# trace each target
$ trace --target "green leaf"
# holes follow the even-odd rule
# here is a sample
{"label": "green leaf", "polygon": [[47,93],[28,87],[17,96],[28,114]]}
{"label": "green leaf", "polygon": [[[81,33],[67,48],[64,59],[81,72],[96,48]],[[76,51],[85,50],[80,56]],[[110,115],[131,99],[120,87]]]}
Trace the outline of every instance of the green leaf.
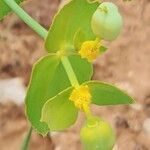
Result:
{"label": "green leaf", "polygon": [[54,19],[51,27],[48,34],[46,41],[45,46],[48,52],[55,52],[61,49],[67,49],[74,48],[73,43],[74,45],[74,36],[75,34],[79,29],[83,31],[87,40],[90,39],[94,39],[95,37],[95,36],[92,31],[91,26],[91,19],[93,14],[97,8],[99,4],[98,2],[94,3],[91,4],[86,1],[88,0],[72,0],[63,7],[57,14]]}
{"label": "green leaf", "polygon": [[104,83],[97,81],[93,81],[85,83],[86,84],[89,86],[91,92],[92,98],[92,102],[97,105],[111,105],[126,104],[130,104],[134,103],[134,100],[123,91],[112,85],[105,83]]}
{"label": "green leaf", "polygon": [[73,102],[69,100],[70,93],[71,93],[73,88],[68,88],[70,89],[64,90],[64,91],[60,93],[56,96],[48,100],[43,107],[42,112],[42,114],[41,121],[46,122],[48,124],[50,131],[58,131],[63,130],[69,127],[74,124],[77,118],[78,114],[78,109],[75,107]]}
{"label": "green leaf", "polygon": [[[47,100],[55,96],[62,91],[71,86],[71,85],[63,66],[61,62],[58,58],[57,56],[56,56],[49,55],[41,59],[34,65],[31,78],[30,84],[27,92],[26,101],[26,111],[28,118],[30,121],[32,126],[36,129],[39,134],[45,135],[49,130],[48,126],[45,124],[40,122],[41,115],[41,111],[44,104]],[[69,57],[70,62],[80,84],[90,80],[93,73],[92,66],[92,65],[85,60],[80,58],[80,56],[74,55],[70,56]]]}
{"label": "green leaf", "polygon": [[[0,20],[2,20],[10,11],[11,13],[11,9],[7,6],[8,5],[4,3],[3,0],[0,0]],[[25,0],[14,0],[19,4]]]}
{"label": "green leaf", "polygon": [[47,56],[46,56],[41,59],[34,65],[29,86],[26,97],[26,110],[27,116],[32,125],[37,131],[43,135],[44,135],[48,132],[49,128],[48,127],[45,123],[41,123],[40,120],[41,114],[41,110],[44,104],[49,97],[50,92],[49,89],[51,89],[50,84],[53,78],[57,67],[59,63],[59,61],[58,57],[49,55]]}

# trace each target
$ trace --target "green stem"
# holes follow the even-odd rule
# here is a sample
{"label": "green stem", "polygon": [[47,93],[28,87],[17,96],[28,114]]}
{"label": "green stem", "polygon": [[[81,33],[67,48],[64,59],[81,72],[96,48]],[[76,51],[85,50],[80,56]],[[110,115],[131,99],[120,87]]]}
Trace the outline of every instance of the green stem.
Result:
{"label": "green stem", "polygon": [[63,65],[65,69],[67,74],[72,86],[74,87],[78,87],[79,85],[78,81],[72,67],[69,61],[68,57],[64,56],[61,58],[61,60]]}
{"label": "green stem", "polygon": [[46,38],[47,34],[48,33],[46,29],[44,28],[37,22],[28,15],[14,0],[3,0],[18,16],[19,16],[28,26],[29,26],[37,33],[43,38]]}
{"label": "green stem", "polygon": [[32,127],[31,127],[28,132],[24,139],[21,149],[22,150],[28,150],[29,142],[31,138],[32,131]]}

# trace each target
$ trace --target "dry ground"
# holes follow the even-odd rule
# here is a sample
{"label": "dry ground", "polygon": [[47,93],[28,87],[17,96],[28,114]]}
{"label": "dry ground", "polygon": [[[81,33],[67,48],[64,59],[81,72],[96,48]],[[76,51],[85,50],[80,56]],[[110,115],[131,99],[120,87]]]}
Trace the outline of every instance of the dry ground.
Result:
{"label": "dry ground", "polygon": [[[95,114],[99,115],[109,121],[116,130],[117,138],[115,149],[120,150],[150,150],[150,78],[150,44],[149,40],[150,36],[150,0],[133,0],[130,2],[123,2],[119,0],[114,2],[118,4],[123,15],[124,19],[124,28],[119,38],[115,41],[111,43],[107,43],[109,50],[102,56],[100,56],[94,64],[95,71],[93,79],[96,79],[113,83],[127,91],[135,98],[137,103],[132,106],[99,107],[92,106]],[[22,77],[24,80],[24,84],[27,85],[28,83],[32,65],[38,58],[44,54],[43,40],[42,40],[14,15],[9,15],[0,25],[0,78]],[[19,150],[21,142],[28,127],[28,124],[25,118],[23,106],[18,106],[12,103],[2,104],[0,106],[0,150]],[[38,150],[53,149],[55,144],[55,150],[77,150],[81,149],[78,132],[84,120],[82,114],[81,114],[78,121],[75,126],[70,129],[52,137],[52,141],[48,139],[44,139],[34,133],[30,147],[31,150]],[[24,8],[45,27],[48,28],[50,22],[59,5],[59,0],[29,0],[25,3]]]}

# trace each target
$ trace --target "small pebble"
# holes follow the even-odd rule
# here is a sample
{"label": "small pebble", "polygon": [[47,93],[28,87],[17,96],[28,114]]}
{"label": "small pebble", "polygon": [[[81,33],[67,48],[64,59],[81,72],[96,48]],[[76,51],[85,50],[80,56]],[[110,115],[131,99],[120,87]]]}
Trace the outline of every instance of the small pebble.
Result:
{"label": "small pebble", "polygon": [[17,104],[22,104],[24,102],[25,94],[25,88],[23,84],[23,80],[20,78],[12,78],[8,79],[1,79],[0,82],[0,102],[5,102],[9,100],[10,101],[12,101]]}

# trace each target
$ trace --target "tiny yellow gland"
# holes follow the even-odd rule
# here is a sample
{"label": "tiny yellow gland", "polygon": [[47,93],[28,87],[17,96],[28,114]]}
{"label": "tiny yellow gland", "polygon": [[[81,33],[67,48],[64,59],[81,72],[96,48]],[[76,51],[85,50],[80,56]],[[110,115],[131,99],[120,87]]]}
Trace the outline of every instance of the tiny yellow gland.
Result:
{"label": "tiny yellow gland", "polygon": [[91,102],[91,96],[89,88],[86,84],[85,86],[83,85],[82,85],[78,87],[73,90],[69,98],[69,100],[73,101],[75,106],[79,109],[85,112],[87,112],[89,110],[89,106]]}
{"label": "tiny yellow gland", "polygon": [[99,54],[100,43],[96,40],[94,41],[86,41],[81,45],[81,49],[80,49],[79,53],[81,56],[81,58],[85,58],[88,59],[89,63],[90,62],[96,59],[100,53]]}

